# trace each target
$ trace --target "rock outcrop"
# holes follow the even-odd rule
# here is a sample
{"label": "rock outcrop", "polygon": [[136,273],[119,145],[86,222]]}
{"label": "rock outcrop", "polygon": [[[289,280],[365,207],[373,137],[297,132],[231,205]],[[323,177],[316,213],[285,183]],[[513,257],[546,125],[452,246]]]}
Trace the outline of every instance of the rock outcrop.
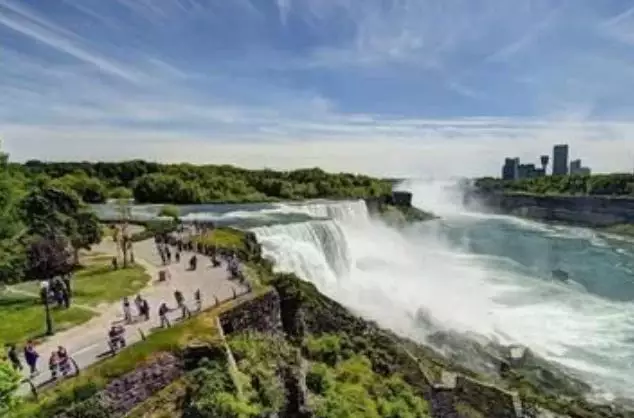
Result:
{"label": "rock outcrop", "polygon": [[466,203],[471,206],[488,209],[495,212],[551,222],[560,222],[575,225],[590,227],[608,227],[614,225],[634,223],[634,198],[629,198],[598,196],[560,196],[542,195],[474,192],[467,197]]}

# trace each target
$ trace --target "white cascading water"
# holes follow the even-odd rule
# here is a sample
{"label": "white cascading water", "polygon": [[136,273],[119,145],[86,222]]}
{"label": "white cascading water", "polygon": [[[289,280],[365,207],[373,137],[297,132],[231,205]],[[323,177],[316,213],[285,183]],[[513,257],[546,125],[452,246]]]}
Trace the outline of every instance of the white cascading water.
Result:
{"label": "white cascading water", "polygon": [[[278,270],[296,273],[300,277],[316,284],[321,291],[363,315],[405,335],[421,339],[434,329],[424,329],[415,318],[423,311],[435,326],[464,333],[476,333],[504,343],[522,343],[542,356],[570,368],[605,394],[609,393],[634,399],[634,322],[634,306],[631,301],[613,301],[583,290],[583,286],[568,286],[537,278],[534,271],[507,256],[476,253],[470,250],[480,243],[479,238],[464,233],[457,240],[451,232],[475,229],[479,232],[500,228],[500,238],[491,242],[503,248],[512,247],[518,234],[531,233],[542,238],[547,235],[572,243],[584,242],[594,252],[607,249],[596,245],[604,242],[594,234],[579,234],[579,229],[555,228],[510,217],[465,213],[452,191],[450,200],[442,197],[443,186],[415,184],[404,185],[415,193],[415,205],[434,211],[444,219],[424,223],[403,231],[397,231],[369,217],[364,201],[308,204],[292,208],[319,217],[329,216],[331,220],[317,221],[253,228],[266,256],[273,259]],[[634,261],[634,253],[619,247],[618,253]]]}

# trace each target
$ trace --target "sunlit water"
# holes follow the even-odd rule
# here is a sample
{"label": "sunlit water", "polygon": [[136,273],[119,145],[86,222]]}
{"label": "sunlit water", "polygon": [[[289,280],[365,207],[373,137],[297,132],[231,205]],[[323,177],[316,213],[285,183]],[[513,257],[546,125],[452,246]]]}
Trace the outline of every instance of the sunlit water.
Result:
{"label": "sunlit water", "polygon": [[[298,204],[187,206],[183,212],[186,219],[212,220],[220,224],[235,224],[254,230],[263,246],[265,255],[273,259],[279,270],[293,272],[317,285],[320,290],[354,310],[398,332],[421,339],[434,330],[427,328],[415,317],[423,310],[431,319],[434,326],[466,333],[477,333],[504,343],[522,343],[546,358],[567,367],[594,386],[598,393],[634,398],[634,246],[631,240],[601,236],[586,229],[551,226],[511,217],[469,213],[460,206],[461,196],[440,183],[413,183],[402,186],[414,192],[416,206],[434,211],[442,219],[414,225],[402,231],[397,231],[369,218],[364,202],[317,202]],[[568,272],[569,281],[555,280],[551,272],[556,269]],[[156,213],[156,207],[137,208],[138,213]]]}

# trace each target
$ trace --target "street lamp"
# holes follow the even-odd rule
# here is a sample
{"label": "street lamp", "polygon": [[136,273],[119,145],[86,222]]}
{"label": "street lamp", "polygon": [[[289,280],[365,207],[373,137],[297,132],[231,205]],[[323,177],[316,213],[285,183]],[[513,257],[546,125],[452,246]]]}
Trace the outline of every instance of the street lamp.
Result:
{"label": "street lamp", "polygon": [[48,281],[45,280],[40,282],[40,294],[43,305],[44,303],[45,311],[46,331],[46,335],[49,336],[53,335],[53,326],[49,302],[49,286],[50,286]]}

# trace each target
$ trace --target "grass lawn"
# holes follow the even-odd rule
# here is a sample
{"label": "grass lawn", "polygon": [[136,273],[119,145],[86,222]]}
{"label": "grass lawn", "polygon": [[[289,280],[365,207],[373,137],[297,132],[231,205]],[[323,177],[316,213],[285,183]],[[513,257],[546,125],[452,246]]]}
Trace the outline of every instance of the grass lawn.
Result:
{"label": "grass lawn", "polygon": [[[109,261],[111,256],[96,256],[84,261],[85,268],[77,271],[71,284],[74,295],[74,302],[95,307],[101,303],[108,303],[117,301],[126,296],[134,295],[148,284],[150,277],[141,266],[135,265],[125,269],[113,270],[110,262],[104,262],[104,257]],[[14,286],[14,288],[36,294],[39,287],[38,283],[31,281]]]}
{"label": "grass lawn", "polygon": [[[73,303],[95,308],[101,303],[109,303],[118,301],[124,296],[134,295],[144,288],[151,278],[140,265],[114,271],[109,263],[103,260],[104,256],[95,256],[84,259],[85,268],[76,272],[72,285],[74,294]],[[0,344],[8,342],[22,342],[30,337],[41,337],[45,327],[43,309],[38,299],[40,298],[13,292],[6,291],[0,295]],[[66,329],[87,321],[97,314],[92,311],[76,306],[69,309],[62,309],[52,308],[55,330]],[[39,284],[32,281],[13,286],[18,290],[36,295],[39,291]]]}
{"label": "grass lawn", "polygon": [[[8,342],[18,343],[22,343],[29,338],[36,339],[42,337],[45,331],[45,320],[44,309],[38,298],[10,292],[1,292],[0,297],[0,343],[3,347]],[[87,321],[96,315],[94,312],[76,307],[72,307],[69,309],[52,309],[53,318],[55,330],[59,331]]]}
{"label": "grass lawn", "polygon": [[222,228],[222,227],[213,230],[196,239],[207,244],[214,245],[219,248],[227,248],[244,249],[244,232],[231,228]]}

